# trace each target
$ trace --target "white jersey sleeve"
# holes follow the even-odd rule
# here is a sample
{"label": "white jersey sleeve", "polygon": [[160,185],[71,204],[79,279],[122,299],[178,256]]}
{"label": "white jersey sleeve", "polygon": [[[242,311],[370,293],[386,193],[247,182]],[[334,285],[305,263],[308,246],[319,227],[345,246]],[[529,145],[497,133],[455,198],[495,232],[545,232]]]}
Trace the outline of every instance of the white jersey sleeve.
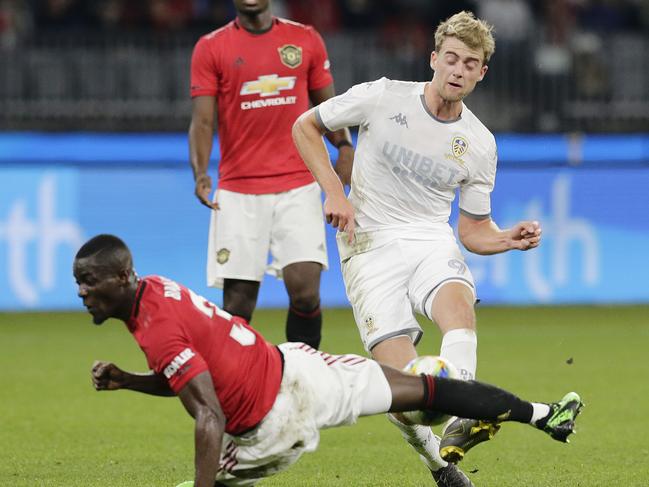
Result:
{"label": "white jersey sleeve", "polygon": [[470,170],[469,178],[460,185],[460,194],[459,207],[461,212],[471,217],[478,219],[484,219],[490,217],[491,211],[490,196],[495,184],[495,178],[497,162],[497,152],[495,140],[493,136],[489,147],[485,152],[483,162]]}
{"label": "white jersey sleeve", "polygon": [[331,98],[320,104],[316,109],[316,117],[321,125],[330,131],[335,131],[345,127],[358,126],[366,124],[377,104],[385,89],[387,78],[382,78],[376,81],[363,83],[354,86],[342,94]]}

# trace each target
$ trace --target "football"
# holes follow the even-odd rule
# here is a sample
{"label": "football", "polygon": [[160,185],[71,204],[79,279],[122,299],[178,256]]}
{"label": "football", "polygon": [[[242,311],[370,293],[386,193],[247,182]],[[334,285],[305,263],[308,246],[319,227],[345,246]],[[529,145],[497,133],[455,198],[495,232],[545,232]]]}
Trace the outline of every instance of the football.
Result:
{"label": "football", "polygon": [[[420,356],[409,362],[403,369],[405,372],[417,375],[424,374],[432,375],[438,377],[460,379],[459,373],[453,364],[445,358],[438,356]],[[450,416],[434,411],[411,411],[402,413],[403,417],[413,424],[431,425],[438,425],[444,423]]]}

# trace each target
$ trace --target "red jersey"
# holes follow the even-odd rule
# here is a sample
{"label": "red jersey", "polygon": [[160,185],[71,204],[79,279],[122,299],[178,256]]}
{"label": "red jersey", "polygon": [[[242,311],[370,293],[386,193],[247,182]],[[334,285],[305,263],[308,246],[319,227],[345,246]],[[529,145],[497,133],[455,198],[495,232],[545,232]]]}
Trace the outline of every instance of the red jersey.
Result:
{"label": "red jersey", "polygon": [[223,27],[200,38],[194,49],[191,66],[191,96],[216,96],[218,112],[218,129],[221,157],[219,168],[219,188],[242,193],[255,194],[277,193],[305,185],[315,181],[294,146],[291,133],[292,126],[298,116],[309,109],[309,91],[323,88],[333,83],[324,41],[312,27],[274,17],[270,30],[260,34],[249,33],[235,20]]}
{"label": "red jersey", "polygon": [[158,276],[147,276],[140,281],[133,310],[127,326],[146,355],[149,367],[157,373],[164,374],[171,388],[177,393],[194,377],[203,371],[209,371],[220,403],[227,420],[226,431],[231,434],[238,434],[258,424],[271,409],[278,393],[282,376],[282,358],[278,349],[268,342],[241,318],[233,317],[188,289],[168,279]]}

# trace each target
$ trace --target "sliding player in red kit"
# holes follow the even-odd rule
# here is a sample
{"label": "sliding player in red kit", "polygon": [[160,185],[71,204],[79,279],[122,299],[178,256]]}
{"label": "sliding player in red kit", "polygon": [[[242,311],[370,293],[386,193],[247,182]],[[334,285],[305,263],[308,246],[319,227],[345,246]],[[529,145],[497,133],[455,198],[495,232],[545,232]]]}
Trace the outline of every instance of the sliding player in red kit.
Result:
{"label": "sliding player in red kit", "polygon": [[271,409],[280,387],[282,363],[281,355],[277,347],[270,345],[241,318],[234,317],[214,306],[190,290],[173,281],[160,276],[150,276],[140,279],[132,314],[126,324],[146,356],[150,369],[165,377],[174,394],[178,394],[190,380],[205,371],[209,372],[223,411],[228,420],[224,430],[230,434],[239,434],[255,426]]}
{"label": "sliding player in red kit", "polygon": [[[151,372],[147,374],[126,372],[110,362],[94,362],[92,377],[96,390],[127,389],[160,396],[178,396],[186,410],[195,420],[195,487],[233,486],[247,487],[292,465],[304,453],[317,449],[320,429],[353,423],[361,416],[391,411],[430,410],[471,418],[529,423],[560,441],[566,441],[582,404],[577,394],[571,392],[556,404],[529,403],[499,388],[482,383],[408,374],[357,355],[329,355],[300,342],[285,343],[275,347],[239,318],[230,315],[176,282],[157,276],[140,278],[134,273],[131,251],[122,240],[112,235],[98,235],[84,244],[76,254],[73,266],[79,296],[96,324],[103,324],[109,317],[123,320],[146,355]],[[447,464],[435,478],[438,486],[473,485],[455,465]]]}

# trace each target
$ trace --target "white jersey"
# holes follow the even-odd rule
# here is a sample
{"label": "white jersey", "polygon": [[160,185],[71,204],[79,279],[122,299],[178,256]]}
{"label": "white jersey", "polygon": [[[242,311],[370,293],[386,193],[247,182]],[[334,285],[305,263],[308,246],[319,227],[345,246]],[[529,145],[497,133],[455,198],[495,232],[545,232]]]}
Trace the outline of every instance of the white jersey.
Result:
{"label": "white jersey", "polygon": [[490,194],[494,186],[497,156],[494,136],[464,104],[459,120],[447,122],[436,119],[427,108],[424,98],[425,83],[396,81],[382,78],[376,81],[356,85],[345,93],[327,100],[317,107],[316,116],[322,125],[332,131],[349,126],[359,126],[359,133],[353,168],[351,190],[349,198],[356,211],[357,235],[355,249],[341,249],[341,258],[345,258],[346,250],[356,253],[375,247],[378,241],[384,242],[392,236],[423,238],[432,231],[450,231],[448,221],[456,189],[460,188],[460,210],[475,218],[487,218],[490,214]]}

